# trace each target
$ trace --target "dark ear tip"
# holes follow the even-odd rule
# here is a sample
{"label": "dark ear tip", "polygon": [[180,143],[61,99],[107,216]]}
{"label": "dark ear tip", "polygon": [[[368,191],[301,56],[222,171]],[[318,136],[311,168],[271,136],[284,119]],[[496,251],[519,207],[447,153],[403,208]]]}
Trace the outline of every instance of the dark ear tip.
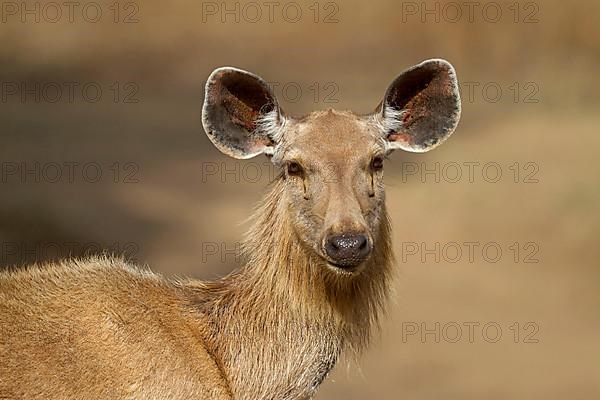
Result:
{"label": "dark ear tip", "polygon": [[451,63],[444,59],[429,59],[420,63],[409,69],[409,71],[420,70],[425,70],[429,71],[433,75],[438,75],[443,74],[453,81],[457,80],[455,68]]}
{"label": "dark ear tip", "polygon": [[206,86],[207,88],[213,85],[217,82],[221,80],[227,75],[237,70],[238,69],[236,69],[232,67],[221,67],[214,69],[210,74],[206,82]]}
{"label": "dark ear tip", "polygon": [[230,66],[221,66],[223,67],[218,67],[213,70],[209,76],[208,82],[209,81],[220,78],[227,75],[236,74],[253,75],[254,77],[254,74],[239,68]]}
{"label": "dark ear tip", "polygon": [[236,67],[228,66],[224,66],[216,68],[212,71],[208,78],[206,82],[206,87],[208,88],[219,82],[225,83],[229,81],[235,81],[241,79],[246,79],[249,81],[255,81],[260,83],[268,88],[268,84],[259,76],[255,74],[245,70]]}
{"label": "dark ear tip", "polygon": [[454,71],[454,68],[452,64],[448,61],[444,59],[438,58],[434,59],[431,59],[425,60],[416,66],[417,67],[425,67],[423,66],[434,67],[440,69],[446,70],[450,70]]}

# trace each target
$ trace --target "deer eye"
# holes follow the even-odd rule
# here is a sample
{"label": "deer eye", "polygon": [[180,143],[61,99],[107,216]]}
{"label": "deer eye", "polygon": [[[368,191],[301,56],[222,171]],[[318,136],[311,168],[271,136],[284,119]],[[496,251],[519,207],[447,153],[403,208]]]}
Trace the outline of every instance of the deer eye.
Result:
{"label": "deer eye", "polygon": [[294,161],[291,161],[287,163],[287,171],[289,175],[294,176],[298,176],[302,175],[303,171],[302,167],[299,163]]}
{"label": "deer eye", "polygon": [[383,168],[383,157],[379,156],[375,156],[371,162],[371,166],[372,170],[377,171],[382,170]]}

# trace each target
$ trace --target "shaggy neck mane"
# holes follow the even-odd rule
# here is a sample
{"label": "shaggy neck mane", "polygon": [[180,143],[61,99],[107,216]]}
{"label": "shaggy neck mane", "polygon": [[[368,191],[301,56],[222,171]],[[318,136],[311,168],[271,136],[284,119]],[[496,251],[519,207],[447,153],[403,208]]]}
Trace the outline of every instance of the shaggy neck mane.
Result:
{"label": "shaggy neck mane", "polygon": [[216,282],[189,284],[195,289],[194,304],[208,318],[213,330],[205,333],[211,351],[224,361],[221,367],[237,398],[260,399],[278,392],[273,398],[289,399],[311,394],[334,365],[341,351],[345,349],[357,354],[366,346],[372,329],[377,324],[388,294],[392,260],[389,220],[384,208],[382,212],[379,233],[375,235],[374,250],[363,271],[356,276],[344,275],[331,270],[322,259],[300,241],[291,224],[284,198],[284,182],[281,176],[273,184],[251,218],[252,224],[247,234],[242,248],[247,261],[239,270]]}

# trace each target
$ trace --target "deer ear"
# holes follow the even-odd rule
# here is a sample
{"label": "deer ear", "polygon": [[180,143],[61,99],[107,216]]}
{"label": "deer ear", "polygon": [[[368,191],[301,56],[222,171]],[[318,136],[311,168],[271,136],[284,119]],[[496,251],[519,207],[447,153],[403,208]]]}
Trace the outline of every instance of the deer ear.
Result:
{"label": "deer ear", "polygon": [[383,101],[378,112],[377,118],[384,130],[385,138],[389,149],[400,149],[411,152],[426,152],[436,147],[448,138],[454,131],[460,118],[461,106],[458,84],[455,71],[452,65],[445,60],[437,59],[428,60],[408,69],[399,75],[392,83],[387,90]]}
{"label": "deer ear", "polygon": [[202,111],[202,121],[205,132],[214,145],[223,153],[238,159],[247,159],[263,153],[272,154],[277,141],[277,134],[283,123],[283,116],[276,99],[268,85],[263,79],[249,72],[230,67],[223,67],[213,71],[206,83],[204,104]]}

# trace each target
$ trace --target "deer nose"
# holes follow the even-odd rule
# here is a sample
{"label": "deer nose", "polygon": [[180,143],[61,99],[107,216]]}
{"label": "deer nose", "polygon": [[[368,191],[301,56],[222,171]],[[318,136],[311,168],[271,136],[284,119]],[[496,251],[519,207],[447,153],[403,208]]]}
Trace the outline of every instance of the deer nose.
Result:
{"label": "deer nose", "polygon": [[346,233],[342,234],[336,234],[328,236],[325,243],[325,252],[334,262],[338,266],[344,268],[352,267],[356,266],[366,259],[372,250],[372,246],[367,236],[363,234],[353,233]]}

